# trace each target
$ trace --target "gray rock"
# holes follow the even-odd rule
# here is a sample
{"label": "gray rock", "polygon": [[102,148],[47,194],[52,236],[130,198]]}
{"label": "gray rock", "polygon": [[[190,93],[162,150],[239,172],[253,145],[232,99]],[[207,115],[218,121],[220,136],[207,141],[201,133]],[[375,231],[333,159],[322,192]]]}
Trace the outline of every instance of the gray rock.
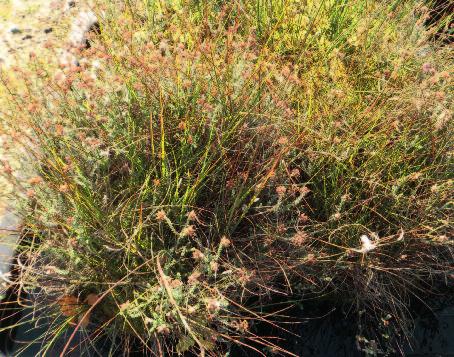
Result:
{"label": "gray rock", "polygon": [[22,32],[22,30],[17,27],[11,27],[9,31],[13,34],[21,34]]}

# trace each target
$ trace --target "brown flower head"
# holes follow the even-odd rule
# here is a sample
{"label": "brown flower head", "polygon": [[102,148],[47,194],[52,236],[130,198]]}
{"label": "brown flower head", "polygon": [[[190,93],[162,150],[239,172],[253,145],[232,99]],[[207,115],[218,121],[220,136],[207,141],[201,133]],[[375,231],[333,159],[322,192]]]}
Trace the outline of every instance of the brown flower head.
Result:
{"label": "brown flower head", "polygon": [[185,227],[184,227],[181,232],[180,234],[182,237],[186,237],[187,236],[191,237],[195,236],[196,232],[194,225],[189,225]]}
{"label": "brown flower head", "polygon": [[163,221],[167,218],[166,214],[164,210],[161,210],[157,212],[156,216],[156,220],[159,221]]}
{"label": "brown flower head", "polygon": [[60,307],[60,310],[63,315],[69,317],[73,317],[77,315],[79,311],[80,304],[78,298],[71,295],[65,295],[62,297],[57,301]]}
{"label": "brown flower head", "polygon": [[201,261],[203,260],[205,256],[200,250],[196,249],[194,249],[192,255],[193,259],[197,261]]}
{"label": "brown flower head", "polygon": [[276,188],[276,193],[277,193],[279,197],[283,197],[285,194],[287,190],[287,188],[286,187],[281,185]]}
{"label": "brown flower head", "polygon": [[299,247],[304,245],[304,244],[307,240],[308,236],[306,232],[302,231],[299,231],[295,233],[295,234],[291,239],[291,243],[294,245]]}

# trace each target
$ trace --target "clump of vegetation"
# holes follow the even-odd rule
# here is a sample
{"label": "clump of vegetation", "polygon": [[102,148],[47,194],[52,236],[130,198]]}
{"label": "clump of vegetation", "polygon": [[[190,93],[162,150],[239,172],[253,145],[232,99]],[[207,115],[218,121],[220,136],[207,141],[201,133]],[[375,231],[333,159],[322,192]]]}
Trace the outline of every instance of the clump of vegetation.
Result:
{"label": "clump of vegetation", "polygon": [[296,1],[210,2],[181,1],[164,4],[131,1],[100,4],[101,33],[88,50],[79,51],[85,59],[79,67],[65,67],[56,72],[53,65],[33,58],[30,70],[15,69],[25,79],[17,90],[5,75],[3,81],[10,91],[10,110],[2,112],[13,139],[23,143],[36,163],[34,178],[16,183],[24,201],[25,223],[35,239],[22,249],[31,262],[22,272],[22,286],[37,295],[37,304],[45,302],[58,321],[49,343],[66,331],[87,328],[93,341],[105,336],[116,342],[135,336],[149,353],[196,351],[218,355],[231,343],[265,347],[286,354],[275,340],[254,335],[252,327],[257,321],[273,324],[273,313],[263,309],[277,296],[291,304],[296,300],[330,295],[354,307],[365,327],[363,341],[400,342],[399,334],[408,332],[408,299],[428,293],[439,281],[452,285],[453,150],[452,131],[452,70],[449,66],[449,49],[429,40],[436,29],[423,28],[425,9],[412,1]]}

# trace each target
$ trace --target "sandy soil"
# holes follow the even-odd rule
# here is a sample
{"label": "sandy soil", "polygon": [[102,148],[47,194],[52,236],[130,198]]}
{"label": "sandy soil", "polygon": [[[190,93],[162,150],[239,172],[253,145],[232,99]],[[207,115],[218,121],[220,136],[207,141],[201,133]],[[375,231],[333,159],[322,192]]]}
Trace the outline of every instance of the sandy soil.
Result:
{"label": "sandy soil", "polygon": [[[0,70],[7,71],[13,66],[25,66],[31,52],[39,57],[43,46],[49,41],[56,43],[64,47],[68,37],[68,29],[80,11],[84,10],[83,1],[57,0],[0,0]],[[8,270],[8,266],[17,236],[15,231],[20,223],[20,219],[15,215],[13,210],[14,202],[10,194],[11,188],[0,173],[0,293],[5,282],[4,275]],[[17,175],[24,176],[22,163],[15,161],[5,153],[3,144],[8,141],[0,128],[0,162],[8,161]],[[0,106],[2,94],[0,89]],[[0,169],[4,170],[3,165],[0,164]],[[2,120],[0,110],[0,126]]]}

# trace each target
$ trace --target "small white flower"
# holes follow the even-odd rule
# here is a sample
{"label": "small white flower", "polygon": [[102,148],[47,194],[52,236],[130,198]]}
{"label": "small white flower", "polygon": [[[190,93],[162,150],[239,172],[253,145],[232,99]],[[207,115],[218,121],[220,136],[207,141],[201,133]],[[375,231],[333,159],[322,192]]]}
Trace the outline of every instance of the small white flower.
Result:
{"label": "small white flower", "polygon": [[373,250],[377,247],[377,245],[371,241],[367,235],[362,235],[360,238],[362,245],[361,249],[359,251],[362,253],[366,253]]}

